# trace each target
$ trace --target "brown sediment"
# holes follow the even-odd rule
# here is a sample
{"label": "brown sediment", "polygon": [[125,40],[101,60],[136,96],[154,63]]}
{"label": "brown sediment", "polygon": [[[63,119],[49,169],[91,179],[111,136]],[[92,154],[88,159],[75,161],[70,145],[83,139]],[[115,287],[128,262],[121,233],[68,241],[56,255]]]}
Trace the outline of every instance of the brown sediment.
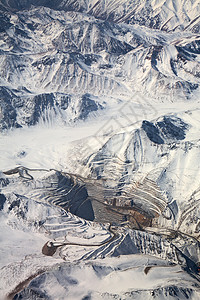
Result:
{"label": "brown sediment", "polygon": [[147,275],[150,270],[152,267],[153,266],[147,266],[146,268],[145,266],[144,273]]}
{"label": "brown sediment", "polygon": [[6,171],[5,171],[2,173],[6,175],[10,175],[17,174],[19,171],[19,167],[16,167],[16,168]]}
{"label": "brown sediment", "polygon": [[145,227],[151,227],[153,217],[150,216],[146,213],[141,210],[139,212],[136,208],[123,206],[117,206],[113,207],[107,207],[108,210],[111,210],[117,213],[122,213],[126,215],[129,222],[129,223],[134,224],[135,224],[136,229],[142,229]]}
{"label": "brown sediment", "polygon": [[38,276],[44,273],[47,270],[39,270],[38,272],[32,275],[25,280],[20,283],[15,287],[13,291],[8,294],[5,299],[6,300],[13,300],[13,299],[17,293],[18,293],[25,289],[32,280]]}
{"label": "brown sediment", "polygon": [[49,242],[45,243],[45,244],[42,249],[42,254],[43,254],[47,256],[53,256],[53,253],[54,255],[56,251],[58,247],[59,246],[54,246],[53,243],[49,246],[48,247]]}
{"label": "brown sediment", "polygon": [[130,217],[132,217],[137,220],[137,224],[138,222],[142,228],[151,226],[152,220],[152,218],[141,213],[136,210],[131,210],[130,213]]}
{"label": "brown sediment", "polygon": [[[47,256],[54,256],[52,255],[56,252],[57,248],[65,246],[74,246],[91,247],[99,247],[103,245],[105,245],[111,242],[115,239],[117,235],[111,228],[111,224],[110,223],[108,230],[111,234],[112,235],[110,239],[106,241],[102,242],[98,244],[86,244],[70,242],[62,243],[59,245],[55,246],[54,247],[53,242],[46,242],[42,249],[42,254],[46,255]],[[50,243],[50,247],[49,245]]]}

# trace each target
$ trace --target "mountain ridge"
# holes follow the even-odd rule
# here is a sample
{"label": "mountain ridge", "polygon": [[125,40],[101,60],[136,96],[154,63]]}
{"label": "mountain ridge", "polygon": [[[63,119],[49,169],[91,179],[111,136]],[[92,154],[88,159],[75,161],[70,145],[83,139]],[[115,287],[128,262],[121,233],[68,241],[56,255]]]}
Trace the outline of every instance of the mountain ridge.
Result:
{"label": "mountain ridge", "polygon": [[[135,23],[149,27],[165,30],[177,30],[177,28],[184,30],[192,27],[195,32],[198,32],[199,28],[198,13],[200,8],[199,7],[198,2],[194,2],[190,0],[187,0],[183,2],[174,0],[168,1],[153,1],[146,0],[145,2],[139,1],[122,0],[118,1],[94,0],[82,1],[65,1],[61,0],[53,1],[44,1],[31,0],[29,1],[1,1],[1,5],[2,9],[10,9],[15,11],[23,9],[30,9],[32,5],[37,6],[39,5],[48,7],[52,9],[83,12],[98,18],[116,22]],[[182,26],[184,22],[186,26]]]}
{"label": "mountain ridge", "polygon": [[0,154],[1,158],[0,177],[0,273],[0,298],[29,299],[72,299],[76,300],[105,299],[169,299],[180,300],[187,299],[198,300],[200,296],[199,274],[200,256],[200,191],[199,178],[200,174],[199,101],[200,70],[199,1],[189,0],[59,0],[53,1],[41,0],[0,0]]}
{"label": "mountain ridge", "polygon": [[[41,8],[32,8],[26,11],[19,11],[7,16],[0,35],[1,43],[1,52],[0,83],[15,99],[20,98],[21,106],[26,102],[30,102],[33,109],[33,115],[35,110],[40,111],[34,101],[35,97],[53,93],[56,103],[60,103],[58,95],[65,94],[65,98],[74,98],[78,107],[70,107],[63,110],[62,106],[54,105],[53,110],[57,112],[57,106],[61,112],[58,116],[63,114],[66,122],[79,119],[79,112],[84,95],[90,95],[91,101],[96,101],[90,108],[86,105],[88,112],[84,111],[85,116],[89,115],[89,111],[98,111],[103,108],[107,108],[124,99],[130,98],[137,90],[146,98],[150,97],[159,100],[163,97],[165,102],[174,101],[179,98],[189,99],[199,87],[199,37],[196,33],[186,32],[171,33],[163,32],[153,29],[148,29],[143,26],[99,20],[92,16],[78,12],[55,11],[49,8]],[[16,116],[19,126],[23,126],[31,122],[21,121],[20,113],[17,102],[13,101],[7,104]],[[8,121],[0,126],[5,129],[14,126]],[[38,117],[30,123],[37,124]],[[50,97],[48,107],[52,107]],[[107,100],[109,95],[114,101]],[[1,113],[5,112],[2,106]],[[43,113],[41,109],[41,118]]]}

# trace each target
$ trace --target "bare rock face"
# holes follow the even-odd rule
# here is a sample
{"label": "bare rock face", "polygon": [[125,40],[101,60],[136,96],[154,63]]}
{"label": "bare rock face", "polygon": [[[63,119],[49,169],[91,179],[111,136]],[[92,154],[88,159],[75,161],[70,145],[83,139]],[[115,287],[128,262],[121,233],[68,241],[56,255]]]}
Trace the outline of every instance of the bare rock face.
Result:
{"label": "bare rock face", "polygon": [[198,3],[188,0],[183,3],[180,3],[175,0],[170,1],[168,4],[161,1],[153,2],[148,0],[144,1],[135,1],[121,0],[117,2],[113,0],[109,1],[105,1],[89,0],[85,1],[73,0],[65,1],[61,0],[51,1],[44,0],[40,1],[36,0],[19,1],[15,0],[11,1],[7,0],[3,0],[0,2],[2,10],[7,10],[16,11],[28,9],[32,6],[44,6],[56,10],[72,11],[83,12],[101,19],[105,19],[117,23],[124,22],[130,24],[138,24],[153,28],[165,30],[179,30],[187,28],[193,29],[194,31],[198,31],[199,29],[198,17],[199,7]]}
{"label": "bare rock face", "polygon": [[[199,87],[199,40],[196,34],[198,30],[198,19],[196,15],[200,7],[188,0],[184,4],[187,9],[187,16],[185,7],[180,6],[177,12],[177,4],[175,0],[171,2],[173,15],[168,19],[169,8],[158,2],[154,8],[152,1],[145,1],[144,6],[139,2],[121,1],[87,1],[1,1],[0,30],[1,52],[0,79],[2,101],[0,105],[2,117],[0,121],[2,129],[36,124],[41,121],[52,119],[60,119],[65,123],[86,119],[93,112],[99,112],[103,108],[111,107],[108,96],[118,101],[118,97],[130,97],[137,90],[147,93],[156,99],[160,97],[176,99],[178,97],[189,99],[191,95]],[[5,114],[5,105],[9,113]],[[6,91],[9,95],[5,96]]]}
{"label": "bare rock face", "polygon": [[15,105],[14,107],[12,103],[15,101],[17,102],[17,98],[14,93],[13,93],[8,89],[4,88],[6,87],[1,87],[0,92],[1,105],[1,109],[0,116],[1,116],[0,120],[0,129],[2,130],[13,127],[17,127],[15,128],[21,127],[19,123],[18,125],[17,119],[17,115]]}
{"label": "bare rock face", "polygon": [[153,142],[157,144],[162,144],[167,143],[174,142],[178,140],[184,140],[185,136],[185,132],[188,126],[188,125],[184,123],[181,119],[177,118],[164,117],[163,120],[160,120],[154,124],[151,124],[153,123],[147,121],[143,121],[142,127],[143,129],[146,133],[149,139]]}
{"label": "bare rock face", "polygon": [[199,29],[200,2],[192,0],[144,0],[0,0],[0,154],[3,166],[7,168],[0,173],[0,274],[0,298],[25,299],[138,299],[199,299],[199,281],[200,195],[199,178],[200,174],[199,103],[200,52]]}

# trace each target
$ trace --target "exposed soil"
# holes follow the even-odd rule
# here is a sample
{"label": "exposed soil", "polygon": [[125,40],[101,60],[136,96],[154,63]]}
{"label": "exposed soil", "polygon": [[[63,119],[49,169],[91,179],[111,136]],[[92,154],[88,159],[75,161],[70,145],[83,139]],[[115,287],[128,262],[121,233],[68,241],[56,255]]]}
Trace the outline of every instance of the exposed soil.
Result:
{"label": "exposed soil", "polygon": [[7,295],[5,300],[13,300],[16,294],[25,289],[32,280],[38,276],[44,273],[45,272],[47,271],[45,270],[39,270],[38,272],[32,275],[25,280],[18,284],[12,292]]}
{"label": "exposed soil", "polygon": [[58,247],[59,246],[54,246],[52,242],[51,241],[51,246],[48,246],[49,242],[45,243],[45,244],[42,249],[42,254],[44,254],[46,256],[53,256],[55,253]]}

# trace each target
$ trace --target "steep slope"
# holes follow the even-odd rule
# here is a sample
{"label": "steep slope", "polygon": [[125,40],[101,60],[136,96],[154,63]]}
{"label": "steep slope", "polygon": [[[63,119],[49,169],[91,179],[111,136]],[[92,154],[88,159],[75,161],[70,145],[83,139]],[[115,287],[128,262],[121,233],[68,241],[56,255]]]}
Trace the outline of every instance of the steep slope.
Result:
{"label": "steep slope", "polygon": [[13,11],[25,9],[30,9],[31,5],[38,6],[44,6],[58,10],[73,11],[84,12],[98,18],[116,22],[125,22],[131,24],[135,24],[144,25],[148,27],[164,30],[183,30],[188,29],[199,33],[199,13],[200,7],[198,1],[184,0],[186,1],[171,0],[165,1],[161,0],[157,1],[140,1],[120,0],[116,1],[112,0],[108,1],[104,0],[75,0],[62,1],[64,0],[49,1],[45,0],[41,1],[36,0],[18,1],[15,0],[11,1],[1,0],[1,9],[6,10],[11,10]]}
{"label": "steep slope", "polygon": [[[150,96],[159,101],[174,101],[178,98],[187,99],[193,95],[193,91],[197,91],[199,86],[199,35],[190,32],[168,33],[150,29],[137,25],[116,24],[108,21],[103,21],[82,13],[57,11],[42,7],[10,14],[3,13],[2,31],[0,35],[1,44],[0,71],[0,82],[2,89],[1,115],[2,113],[1,129],[37,124],[39,121],[58,117],[67,123],[75,120],[84,119],[92,112],[101,112],[102,107],[112,109],[118,102],[127,99],[134,101],[134,91],[142,91],[144,106]],[[8,107],[13,115],[6,115],[4,107]],[[7,101],[5,97],[7,92],[9,96]]]}
{"label": "steep slope", "polygon": [[[140,300],[144,295],[152,299],[153,293],[157,294],[157,299],[162,299],[164,294],[166,298],[171,294],[176,299],[186,299],[190,296],[198,296],[198,277],[197,273],[198,249],[198,244],[191,240],[173,239],[159,236],[146,232],[115,226],[108,223],[96,223],[87,221],[65,211],[60,207],[74,207],[79,201],[79,205],[85,199],[86,191],[84,186],[78,186],[79,178],[74,176],[75,183],[70,175],[54,171],[38,170],[30,170],[20,168],[1,174],[1,228],[1,239],[4,245],[8,243],[17,254],[18,261],[10,260],[7,253],[3,250],[3,267],[1,271],[2,297],[7,293],[8,297],[35,299],[34,297],[46,299],[57,297],[63,300],[66,296],[80,299],[81,295],[89,293],[93,297],[104,298],[106,292],[110,299],[118,297],[131,297],[136,294]],[[32,250],[23,246],[30,238],[31,234],[41,240],[38,244],[34,245]],[[18,232],[15,239],[5,238],[8,231]],[[91,273],[91,282],[87,281],[86,288],[82,289],[84,278],[90,278]],[[116,289],[116,285],[120,277],[121,284]],[[140,278],[133,283],[132,278],[136,278]],[[25,290],[24,287],[30,282],[29,286]],[[162,278],[158,277],[158,273],[162,274]],[[177,281],[177,271],[180,275]],[[44,246],[40,247],[43,239]],[[88,213],[87,207],[84,213]],[[21,239],[21,244],[17,242]]]}
{"label": "steep slope", "polygon": [[200,167],[199,144],[199,84],[200,70],[199,1],[187,0],[117,0],[41,0],[0,0],[0,205],[0,298],[17,299],[110,299],[199,299],[200,229],[200,198],[199,173]]}
{"label": "steep slope", "polygon": [[[144,224],[140,215],[135,214],[134,210],[138,211],[144,216],[154,220],[151,226],[175,230],[199,238],[199,180],[199,138],[198,134],[199,128],[199,123],[198,118],[199,110],[195,110],[177,114],[165,115],[151,122],[145,120],[138,124],[138,128],[132,130],[132,126],[118,129],[115,133],[111,133],[105,132],[105,140],[102,146],[100,143],[97,151],[92,150],[93,139],[84,140],[85,148],[81,158],[81,152],[79,152],[79,165],[82,160],[84,165],[79,167],[80,172],[86,168],[85,174],[90,174],[89,176],[96,179],[106,188],[112,188],[112,192],[107,193],[101,192],[100,196],[115,210],[121,211],[130,222],[132,217],[139,221],[140,225]],[[78,168],[72,157],[69,153],[71,161],[71,167]],[[96,137],[97,141],[101,137]],[[83,143],[79,145],[82,147]]]}

